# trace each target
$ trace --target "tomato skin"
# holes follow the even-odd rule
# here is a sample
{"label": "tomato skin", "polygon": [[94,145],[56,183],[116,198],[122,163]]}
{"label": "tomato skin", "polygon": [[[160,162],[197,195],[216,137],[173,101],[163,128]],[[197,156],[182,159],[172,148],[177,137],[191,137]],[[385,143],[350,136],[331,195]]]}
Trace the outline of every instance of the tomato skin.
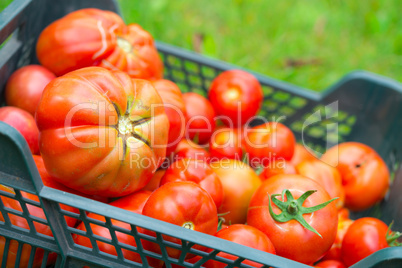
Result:
{"label": "tomato skin", "polygon": [[296,168],[297,173],[301,175],[309,178],[314,180],[320,184],[328,193],[331,198],[339,197],[335,202],[338,209],[342,208],[344,203],[345,195],[342,185],[342,181],[341,176],[337,169],[317,159],[311,160],[306,160],[297,165]]}
{"label": "tomato skin", "polygon": [[[36,121],[40,131],[40,150],[47,170],[53,177],[66,186],[87,194],[95,194],[100,196],[113,197],[123,196],[140,189],[147,184],[164,158],[168,136],[169,123],[160,98],[153,86],[148,81],[137,79],[132,79],[125,73],[118,71],[111,71],[98,67],[89,67],[75,71],[53,80],[45,89],[36,114]],[[159,105],[154,110],[152,105]]]}
{"label": "tomato skin", "polygon": [[202,146],[195,143],[190,140],[186,139],[182,139],[177,146],[175,150],[175,152],[173,156],[172,162],[184,159],[192,159],[200,161],[204,161],[208,163],[210,162],[210,155],[208,151]]}
{"label": "tomato skin", "polygon": [[[110,205],[132,212],[139,214],[141,214],[145,204],[152,192],[142,190],[129,195],[128,195],[110,203]],[[99,236],[109,239],[112,238],[108,229],[99,225],[90,223],[93,234]],[[133,236],[120,232],[115,232],[117,240],[122,243],[133,246],[136,246],[136,242]],[[100,251],[106,253],[117,256],[117,253],[114,246],[110,244],[98,241],[97,244]],[[73,233],[73,239],[75,243],[92,249],[92,244],[88,238]],[[123,255],[125,259],[141,263],[143,263],[139,254],[122,248]],[[113,225],[127,230],[131,230],[130,224],[112,219],[111,220]],[[148,263],[154,267],[163,267],[163,262],[152,258],[148,258]],[[86,217],[104,222],[106,222],[105,217],[90,212]],[[82,223],[76,228],[83,231],[87,231],[84,223]]]}
{"label": "tomato skin", "polygon": [[0,120],[8,124],[16,129],[23,136],[27,143],[32,154],[39,154],[39,131],[34,118],[30,113],[20,108],[9,106],[4,107],[0,107]]}
{"label": "tomato skin", "polygon": [[[302,226],[299,222],[292,220],[283,223],[277,222],[273,219],[269,212],[268,194],[281,194],[284,189],[289,189],[295,199],[299,198],[305,192],[311,190],[318,190],[306,199],[303,205],[305,207],[311,207],[328,201],[330,198],[326,191],[316,182],[300,175],[285,174],[281,174],[264,181],[254,194],[250,201],[247,219],[247,224],[253,226],[262,231],[267,235],[275,247],[277,255],[307,264],[311,264],[318,260],[329,250],[335,239],[338,219],[336,206],[332,202],[323,208],[313,213],[303,215],[303,217],[316,231],[322,235],[322,238]],[[274,213],[277,214],[281,211],[272,203]]]}
{"label": "tomato skin", "polygon": [[[142,211],[143,215],[168,222],[186,228],[212,235],[216,232],[218,224],[217,210],[214,202],[210,195],[203,189],[193,182],[184,181],[186,182],[171,182],[163,185],[152,193],[145,205]],[[158,244],[144,240],[143,245],[145,249],[161,254],[161,250]],[[167,252],[170,257],[178,258],[182,254],[180,250],[168,247],[166,247]],[[181,240],[170,236],[163,235],[164,240],[179,244],[181,243]],[[155,236],[155,233],[149,230],[144,230],[144,233]],[[196,246],[193,248],[202,249],[205,247]],[[188,254],[187,258],[193,257]]]}
{"label": "tomato skin", "polygon": [[295,136],[289,128],[278,122],[270,122],[251,128],[246,129],[246,135],[244,139],[244,146],[249,156],[249,157],[253,167],[256,160],[259,165],[265,165],[273,159],[278,159],[291,160],[294,152],[295,142]]}
{"label": "tomato skin", "polygon": [[47,26],[40,34],[36,47],[36,53],[40,63],[58,76],[62,75],[74,70],[94,65],[94,63],[103,59],[112,53],[117,44],[115,32],[124,30],[124,21],[116,14],[112,12],[88,8],[90,9],[82,9],[71,13]]}
{"label": "tomato skin", "polygon": [[[272,243],[266,235],[258,229],[248,225],[240,224],[235,224],[223,229],[219,231],[215,234],[216,237],[231,241],[239,244],[270,253],[275,254],[275,249]],[[228,265],[223,263],[216,261],[211,260],[205,263],[205,267],[210,268],[218,268],[225,267]],[[222,252],[216,255],[231,260],[237,259],[237,257],[227,253]],[[241,263],[249,265],[253,267],[260,267],[264,265],[248,260]]]}
{"label": "tomato skin", "polygon": [[160,170],[157,170],[151,179],[148,183],[142,190],[153,191],[160,187],[160,182],[165,173],[166,170],[162,169],[158,169]]}
{"label": "tomato skin", "polygon": [[340,218],[343,216],[340,216],[338,222],[337,232],[335,240],[329,251],[328,251],[322,259],[323,260],[342,260],[341,248],[344,237],[347,231],[350,226],[354,221],[350,219],[344,219]]}
{"label": "tomato skin", "polygon": [[295,166],[296,166],[300,163],[306,160],[313,160],[318,158],[305,148],[306,147],[301,144],[297,143],[295,144],[294,153],[292,158],[289,162]]}
{"label": "tomato skin", "polygon": [[242,130],[227,128],[220,128],[213,133],[209,142],[209,151],[211,156],[215,161],[220,159],[227,158],[238,160],[241,160],[243,155],[242,145],[241,138],[239,131]]}
{"label": "tomato skin", "polygon": [[382,200],[389,188],[389,171],[387,166],[383,160],[373,149],[366,145],[356,142],[345,142],[328,150],[322,157],[322,161],[337,168],[341,175],[342,179],[342,183],[345,193],[345,206],[353,211],[359,211],[364,210],[372,206],[377,202]]}
{"label": "tomato skin", "polygon": [[369,217],[365,217],[356,220],[350,225],[344,236],[342,243],[341,252],[343,261],[348,267],[352,265],[375,252],[381,249],[388,247],[388,244],[386,238],[388,227],[385,223],[378,219]]}
{"label": "tomato skin", "polygon": [[277,160],[279,161],[273,161],[268,164],[262,171],[259,176],[262,180],[264,180],[269,179],[269,178],[279,174],[296,174],[296,170],[293,164],[292,164],[288,161],[281,161]]}
{"label": "tomato skin", "polygon": [[178,144],[184,136],[185,130],[185,119],[186,111],[185,106],[180,88],[176,84],[168,80],[162,79],[151,82],[159,94],[164,104],[167,117],[168,117],[170,126],[169,131],[168,145],[166,155],[169,156],[174,152]]}
{"label": "tomato skin", "polygon": [[150,33],[146,31],[138,24],[130,24],[123,28],[121,32],[117,31],[117,44],[111,54],[107,57],[101,60],[97,65],[98,66],[113,70],[116,68],[125,72],[133,78],[138,78],[150,80],[155,79],[161,79],[163,76],[163,63],[156,49],[153,38]]}
{"label": "tomato skin", "polygon": [[214,109],[209,100],[202,96],[196,93],[190,92],[183,94],[183,100],[185,104],[186,112],[186,123],[187,121],[186,138],[192,140],[197,136],[199,144],[204,144],[208,142],[215,128],[215,113]]}
{"label": "tomato skin", "polygon": [[191,159],[183,159],[172,163],[166,171],[160,182],[160,186],[170,182],[177,181],[191,181],[199,185],[203,189],[211,196],[214,201],[217,208],[221,206],[224,197],[222,184],[219,178],[209,165],[209,164],[203,161],[199,161]]}
{"label": "tomato skin", "polygon": [[39,65],[29,65],[21,68],[15,71],[9,78],[6,85],[5,92],[5,98],[7,105],[14,106],[22,109],[28,111],[33,117],[35,114],[35,112],[45,87],[48,83],[56,77],[54,74],[44,67]]}
{"label": "tomato skin", "polygon": [[323,260],[325,261],[321,261],[313,267],[322,268],[346,268],[346,267],[341,261],[337,260]]}
{"label": "tomato skin", "polygon": [[[260,83],[258,81],[254,76],[247,72],[240,70],[229,70],[223,72],[213,80],[208,95],[209,99],[216,110],[217,114],[228,118],[230,122],[222,117],[222,121],[229,127],[239,127],[247,122],[251,118],[257,114],[262,104],[263,98],[263,94]],[[237,107],[240,102],[241,106]],[[240,115],[238,109],[238,108],[240,108]]]}
{"label": "tomato skin", "polygon": [[223,214],[222,216],[225,220],[225,224],[244,224],[247,219],[247,209],[252,195],[261,184],[261,180],[251,167],[244,163],[243,162],[231,159],[222,159],[222,160],[210,163],[212,168],[218,176],[222,184],[224,192],[224,199],[222,204],[218,209],[218,213]]}

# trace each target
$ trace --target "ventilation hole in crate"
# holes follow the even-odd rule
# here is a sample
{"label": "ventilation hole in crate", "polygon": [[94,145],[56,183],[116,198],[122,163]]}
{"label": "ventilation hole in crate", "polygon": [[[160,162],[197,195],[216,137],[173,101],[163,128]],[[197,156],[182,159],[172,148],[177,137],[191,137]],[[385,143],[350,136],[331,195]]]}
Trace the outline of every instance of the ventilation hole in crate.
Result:
{"label": "ventilation hole in crate", "polygon": [[204,80],[204,85],[206,90],[209,90],[211,86],[212,81],[210,80]]}
{"label": "ventilation hole in crate", "polygon": [[166,58],[166,57],[164,53],[159,53],[160,58],[164,63]]}
{"label": "ventilation hole in crate", "polygon": [[321,118],[321,113],[315,114],[317,113],[308,113],[303,116],[303,122],[306,122],[308,119],[308,122],[317,122],[321,121],[322,117]]}
{"label": "ventilation hole in crate", "polygon": [[73,239],[74,243],[83,247],[88,248],[85,250],[91,249],[93,248],[91,242],[89,238],[83,235],[75,234],[73,234]]}
{"label": "ventilation hole in crate", "polygon": [[188,78],[189,82],[194,86],[201,87],[202,83],[202,81],[200,77],[192,75],[189,75]]}
{"label": "ventilation hole in crate", "polygon": [[30,228],[26,219],[22,217],[9,213],[8,214],[9,218],[13,227],[17,227],[21,230],[22,229],[28,232],[30,229]]}
{"label": "ventilation hole in crate", "polygon": [[351,127],[345,124],[340,124],[338,127],[339,134],[343,136],[345,136],[349,135],[351,131]]}
{"label": "ventilation hole in crate", "polygon": [[341,141],[342,139],[335,133],[327,133],[326,140],[329,144],[334,145]]}
{"label": "ventilation hole in crate", "polygon": [[111,243],[112,242],[108,243],[101,241],[97,240],[96,242],[99,250],[101,253],[114,256],[117,256],[117,252],[116,247]]}
{"label": "ventilation hole in crate", "polygon": [[260,109],[260,112],[259,110],[258,115],[263,117],[267,117],[268,114],[266,110],[264,109]]}
{"label": "ventilation hole in crate", "polygon": [[185,61],[184,64],[186,70],[193,73],[198,74],[199,72],[199,68],[198,64],[195,63],[190,61]]}
{"label": "ventilation hole in crate", "polygon": [[345,121],[345,123],[349,125],[349,126],[353,126],[355,124],[356,120],[356,116],[349,116]]}
{"label": "ventilation hole in crate", "polygon": [[72,227],[78,226],[77,225],[79,221],[77,218],[72,217],[65,215],[64,214],[64,219],[67,225],[67,226]]}
{"label": "ventilation hole in crate", "polygon": [[263,85],[262,87],[263,95],[266,97],[270,95],[274,92],[274,89],[268,86]]}
{"label": "ventilation hole in crate", "polygon": [[167,61],[166,61],[168,65],[176,67],[181,68],[181,60],[178,58],[170,55],[168,56],[167,57]]}
{"label": "ventilation hole in crate", "polygon": [[290,94],[285,92],[278,91],[275,93],[274,94],[272,98],[276,101],[282,103],[286,102],[290,97]]}
{"label": "ventilation hole in crate", "polygon": [[325,130],[324,129],[320,127],[315,126],[310,128],[309,128],[307,132],[309,136],[316,138],[319,138],[324,136],[325,132]]}
{"label": "ventilation hole in crate", "polygon": [[336,117],[335,117],[338,121],[342,121],[346,119],[348,115],[346,112],[342,111],[338,111],[338,113]]}
{"label": "ventilation hole in crate", "polygon": [[290,125],[290,127],[293,131],[301,133],[302,132],[303,124],[302,122],[298,121],[294,122]]}
{"label": "ventilation hole in crate", "polygon": [[191,91],[200,95],[206,98],[207,98],[207,92],[200,88],[192,88],[192,89]]}
{"label": "ventilation hole in crate", "polygon": [[291,98],[289,102],[288,102],[290,106],[294,107],[292,108],[300,109],[304,107],[307,103],[308,102],[304,99],[299,97],[294,97],[292,98]]}
{"label": "ventilation hole in crate", "polygon": [[94,213],[89,213],[87,216],[87,217],[91,223],[95,222],[96,223],[100,222],[105,223],[106,221],[104,216]]}
{"label": "ventilation hole in crate", "polygon": [[35,221],[33,221],[34,226],[36,230],[36,232],[49,237],[53,237],[52,232],[50,226],[46,225],[46,224]]}
{"label": "ventilation hole in crate", "polygon": [[275,102],[271,100],[265,100],[263,103],[262,109],[266,109],[268,111],[272,111],[276,110],[276,109],[278,106],[279,105]]}
{"label": "ventilation hole in crate", "polygon": [[189,86],[187,84],[183,83],[179,83],[181,82],[177,83],[175,84],[177,84],[181,91],[182,92],[184,93],[189,92]]}
{"label": "ventilation hole in crate", "polygon": [[295,112],[295,110],[287,106],[283,106],[279,109],[279,113],[284,116],[290,116],[294,114]]}
{"label": "ventilation hole in crate", "polygon": [[172,74],[174,81],[184,81],[186,76],[185,75],[182,71],[178,70],[172,70]]}
{"label": "ventilation hole in crate", "polygon": [[215,78],[216,74],[216,73],[215,69],[209,67],[203,66],[202,67],[201,72],[203,76],[211,78]]}

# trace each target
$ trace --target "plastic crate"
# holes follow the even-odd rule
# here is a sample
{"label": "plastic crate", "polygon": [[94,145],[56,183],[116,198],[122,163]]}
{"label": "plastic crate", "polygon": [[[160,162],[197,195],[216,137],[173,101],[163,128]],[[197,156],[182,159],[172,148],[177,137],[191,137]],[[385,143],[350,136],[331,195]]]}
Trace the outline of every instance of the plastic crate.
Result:
{"label": "plastic crate", "polygon": [[[228,267],[248,267],[240,262],[250,260],[262,263],[266,267],[308,267],[302,264],[207,235],[189,230],[101,203],[50,188],[43,185],[25,140],[16,130],[0,121],[0,184],[14,188],[15,195],[0,191],[1,195],[17,200],[21,207],[21,211],[11,210],[0,203],[0,211],[5,221],[0,223],[0,244],[5,243],[2,266],[6,268],[7,253],[12,240],[18,245],[17,262],[21,259],[24,246],[32,245],[29,267],[33,264],[35,254],[44,254],[43,268],[50,253],[57,256],[56,267],[124,267],[143,266],[123,258],[121,249],[131,250],[140,254],[142,261],[146,263],[146,256],[164,260],[167,268],[174,263],[187,267],[199,267],[201,263],[193,264],[184,263],[184,253],[191,252],[203,256],[202,262],[212,258],[228,263]],[[261,116],[270,119],[274,116],[286,116],[282,122],[291,127],[298,139],[303,139],[312,149],[321,152],[338,142],[347,141],[360,141],[374,148],[386,161],[393,173],[393,181],[389,193],[383,202],[371,209],[351,216],[356,218],[372,214],[388,223],[395,219],[393,230],[402,230],[402,199],[399,194],[402,187],[402,142],[400,138],[402,127],[402,85],[396,81],[366,72],[353,72],[322,93],[318,93],[254,73],[263,86],[265,96]],[[0,48],[0,103],[4,103],[3,90],[8,77],[15,70],[24,65],[37,62],[34,47],[40,31],[52,21],[74,10],[86,7],[95,7],[119,12],[116,3],[111,0],[67,0],[63,1],[41,0],[14,0],[0,15],[0,44],[7,40]],[[165,78],[175,81],[183,91],[194,91],[205,95],[212,79],[222,71],[239,67],[198,55],[166,44],[157,43],[165,65]],[[402,247],[380,250],[352,267],[402,267]],[[159,255],[142,249],[141,240],[153,240],[161,246],[163,252]],[[100,225],[108,229],[111,234],[110,240],[92,235],[90,223]],[[138,246],[125,245],[116,240],[115,232],[124,232],[133,235]],[[92,244],[93,250],[76,245],[71,236],[73,232],[88,237]],[[86,223],[87,233],[66,226],[66,217],[76,218]],[[98,251],[96,240],[115,245],[117,256],[109,255]],[[9,214],[14,214],[26,220],[30,230],[17,228],[10,223]],[[34,223],[49,225],[55,237],[43,236],[36,231]],[[183,253],[180,259],[169,258],[165,250],[167,246],[181,248]],[[43,220],[29,214],[28,206],[36,206],[42,208],[47,217]],[[163,240],[162,233],[182,239],[182,245],[171,244]],[[131,224],[131,230],[122,229],[112,225],[111,218]],[[216,256],[221,250],[239,257],[236,261],[225,260]],[[215,249],[209,254],[191,249],[196,243]],[[157,232],[156,239],[139,233],[137,226]],[[61,203],[78,208],[80,213],[76,214],[59,209]],[[96,221],[87,217],[87,211],[105,216],[105,222]],[[33,194],[40,198],[38,203],[21,196],[25,192]],[[259,124],[261,119],[252,123]]]}

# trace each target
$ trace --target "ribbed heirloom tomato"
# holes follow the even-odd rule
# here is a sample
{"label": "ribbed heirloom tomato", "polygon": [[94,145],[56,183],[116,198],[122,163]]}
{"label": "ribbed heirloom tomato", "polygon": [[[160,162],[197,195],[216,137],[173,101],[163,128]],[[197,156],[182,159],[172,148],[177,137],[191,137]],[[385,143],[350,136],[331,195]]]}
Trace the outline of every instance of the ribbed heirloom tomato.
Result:
{"label": "ribbed heirloom tomato", "polygon": [[337,228],[338,216],[336,207],[325,190],[316,182],[300,175],[280,174],[265,180],[252,197],[249,206],[247,221],[248,225],[253,226],[265,233],[274,245],[277,254],[284,257],[307,264],[312,264],[318,260],[329,250],[335,239]]}
{"label": "ribbed heirloom tomato", "polygon": [[111,71],[98,67],[88,67],[67,74],[52,81],[45,89],[36,114],[36,119],[40,132],[40,150],[47,170],[59,182],[69,187],[88,194],[114,197],[126,195],[144,187],[151,178],[165,156],[166,146],[168,135],[169,123],[160,98],[150,82],[138,79],[132,79],[126,74],[120,71]]}

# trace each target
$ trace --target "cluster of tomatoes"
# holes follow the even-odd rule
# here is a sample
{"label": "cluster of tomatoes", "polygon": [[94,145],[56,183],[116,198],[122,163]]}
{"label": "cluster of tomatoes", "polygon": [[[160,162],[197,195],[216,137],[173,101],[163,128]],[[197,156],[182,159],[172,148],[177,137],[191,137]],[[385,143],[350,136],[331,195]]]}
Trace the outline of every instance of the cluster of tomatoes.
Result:
{"label": "cluster of tomatoes", "polygon": [[[5,95],[8,106],[0,108],[0,120],[14,126],[26,138],[44,185],[99,201],[117,207],[284,257],[300,262],[321,267],[342,267],[351,265],[380,249],[397,243],[398,233],[391,232],[383,222],[375,218],[349,219],[349,210],[356,211],[367,209],[383,199],[389,187],[389,171],[383,160],[372,148],[357,142],[342,143],[328,150],[320,159],[296,141],[291,130],[279,122],[268,122],[251,128],[250,123],[262,107],[263,95],[259,81],[249,73],[239,70],[224,71],[213,80],[206,98],[196,93],[182,93],[177,85],[171,81],[162,79],[163,67],[151,35],[136,24],[126,25],[116,13],[95,9],[83,9],[69,14],[46,27],[39,37],[36,49],[40,65],[25,66],[13,73],[7,84]],[[92,248],[91,242],[85,235],[88,226],[69,216],[66,224],[79,230],[72,235],[76,244]],[[115,236],[120,243],[133,247],[137,245],[133,236],[123,232],[116,232]],[[93,223],[91,227],[93,234],[108,240],[112,237],[106,228]],[[142,263],[141,256],[125,246],[121,252],[125,259]],[[96,245],[102,252],[117,256],[116,247],[99,240]],[[143,239],[142,244],[144,249],[161,254],[160,244]],[[22,212],[18,201],[2,196],[4,206]],[[28,230],[29,226],[16,215],[10,214],[10,223]],[[29,213],[45,220],[42,209],[28,204]],[[19,263],[23,265],[29,262],[30,248],[23,248]],[[36,226],[38,233],[52,237],[51,230],[46,224]],[[167,255],[179,259],[180,249],[166,246]],[[203,266],[210,267],[225,267],[224,263],[209,259]],[[39,266],[43,258],[43,251],[37,249],[33,266]],[[163,261],[148,257],[148,263],[153,267],[163,267]],[[112,219],[113,225],[130,230],[129,224]],[[201,257],[187,254],[185,260],[195,264]],[[88,213],[89,218],[105,222],[104,216]],[[179,244],[182,240],[164,235],[164,240]],[[9,252],[18,252],[18,242],[9,244]],[[15,254],[8,254],[7,264],[11,266],[15,261]],[[138,227],[139,232],[155,237],[156,233]],[[79,213],[76,208],[62,205],[63,210]],[[233,255],[222,252],[218,256],[235,260]],[[14,190],[1,185],[2,191],[12,195]],[[23,192],[25,198],[38,201],[36,196]],[[197,245],[193,248],[208,252],[213,250]],[[243,263],[258,267],[259,263],[245,260]],[[0,250],[4,253],[5,239],[0,241]],[[55,256],[49,255],[48,265],[55,261]]]}

